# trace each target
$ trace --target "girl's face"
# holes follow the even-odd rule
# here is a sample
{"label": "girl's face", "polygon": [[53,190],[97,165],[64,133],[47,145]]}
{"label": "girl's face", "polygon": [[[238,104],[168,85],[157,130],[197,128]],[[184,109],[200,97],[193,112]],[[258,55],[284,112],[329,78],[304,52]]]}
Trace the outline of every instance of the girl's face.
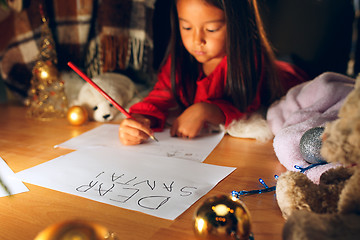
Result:
{"label": "girl's face", "polygon": [[177,0],[176,4],[179,20],[179,28],[183,44],[188,52],[199,62],[203,64],[203,68],[207,65],[212,66],[217,65],[226,54],[226,25],[224,12],[220,9],[212,5],[208,4],[203,0]]}

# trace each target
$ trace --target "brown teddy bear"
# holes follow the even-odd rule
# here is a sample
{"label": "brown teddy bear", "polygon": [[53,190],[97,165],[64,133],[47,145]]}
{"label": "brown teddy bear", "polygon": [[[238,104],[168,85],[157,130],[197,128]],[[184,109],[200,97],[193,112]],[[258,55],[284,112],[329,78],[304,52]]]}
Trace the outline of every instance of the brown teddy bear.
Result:
{"label": "brown teddy bear", "polygon": [[324,131],[322,135],[321,155],[327,162],[338,163],[342,166],[325,171],[321,176],[319,184],[316,184],[301,172],[288,171],[280,175],[277,182],[276,189],[276,196],[278,204],[283,215],[287,221],[284,226],[283,233],[283,239],[360,239],[360,75],[356,82],[355,87],[346,98],[338,114],[339,118],[334,121],[326,123]]}

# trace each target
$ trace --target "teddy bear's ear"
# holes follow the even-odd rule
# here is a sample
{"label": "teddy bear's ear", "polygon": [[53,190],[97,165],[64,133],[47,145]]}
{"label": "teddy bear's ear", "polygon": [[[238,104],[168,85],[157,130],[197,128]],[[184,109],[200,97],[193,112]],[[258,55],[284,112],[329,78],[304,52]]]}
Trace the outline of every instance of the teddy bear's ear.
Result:
{"label": "teddy bear's ear", "polygon": [[91,99],[93,98],[92,86],[88,84],[84,84],[86,85],[83,85],[79,92],[79,94],[77,100],[79,104],[82,104],[87,102]]}
{"label": "teddy bear's ear", "polygon": [[70,106],[76,105],[79,103],[73,103],[74,100],[77,100],[81,88],[87,83],[79,77],[76,73],[74,73],[67,71],[61,71],[60,74],[60,78],[63,80],[64,84],[64,90],[68,101]]}

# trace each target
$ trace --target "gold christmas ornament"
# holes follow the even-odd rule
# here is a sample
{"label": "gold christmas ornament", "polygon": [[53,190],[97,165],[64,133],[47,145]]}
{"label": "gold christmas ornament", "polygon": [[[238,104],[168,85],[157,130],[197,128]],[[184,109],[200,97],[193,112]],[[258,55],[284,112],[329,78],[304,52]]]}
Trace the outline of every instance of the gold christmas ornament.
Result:
{"label": "gold christmas ornament", "polygon": [[64,88],[64,83],[60,78],[58,70],[56,66],[57,64],[57,57],[55,47],[55,43],[50,29],[41,7],[40,8],[42,19],[40,48],[38,59],[32,70],[31,86],[28,92],[28,97],[25,102],[28,107],[27,116],[42,120],[48,120],[65,117],[68,105]]}
{"label": "gold christmas ornament", "polygon": [[59,74],[57,69],[51,61],[45,61],[47,62],[42,61],[38,61],[35,65],[33,69],[33,73],[40,82],[49,86],[55,82],[59,80],[58,79]]}
{"label": "gold christmas ornament", "polygon": [[54,224],[46,228],[37,235],[34,240],[118,240],[117,236],[106,228],[104,226],[90,222],[81,220],[69,220],[71,221],[66,221]]}
{"label": "gold christmas ornament", "polygon": [[251,233],[251,229],[250,214],[246,207],[242,202],[242,201],[230,195],[221,195],[217,196],[211,197],[204,201],[202,205],[196,210],[194,217],[194,228],[195,234],[198,238],[211,240],[220,239],[224,240],[228,239],[235,240],[249,240]]}
{"label": "gold christmas ornament", "polygon": [[70,107],[67,113],[67,118],[68,122],[72,125],[78,126],[83,124],[87,122],[88,120],[88,113],[86,109],[84,107],[80,106],[74,106]]}

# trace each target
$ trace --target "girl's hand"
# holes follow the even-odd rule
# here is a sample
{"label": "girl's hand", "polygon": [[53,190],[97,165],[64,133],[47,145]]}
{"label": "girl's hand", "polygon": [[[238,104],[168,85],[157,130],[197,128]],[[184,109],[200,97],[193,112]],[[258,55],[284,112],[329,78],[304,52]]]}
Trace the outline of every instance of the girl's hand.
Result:
{"label": "girl's hand", "polygon": [[198,136],[205,123],[211,123],[217,125],[225,122],[225,117],[223,113],[218,106],[208,103],[203,102],[199,102],[194,104],[186,109],[174,122],[170,132],[172,136],[176,136],[186,138],[193,138]]}
{"label": "girl's hand", "polygon": [[120,123],[119,130],[119,138],[122,144],[127,145],[135,145],[140,144],[147,140],[149,136],[153,134],[153,132],[150,127],[150,123],[151,123],[150,119],[147,118],[141,115],[135,114],[134,113],[133,118],[129,118],[125,119]]}

